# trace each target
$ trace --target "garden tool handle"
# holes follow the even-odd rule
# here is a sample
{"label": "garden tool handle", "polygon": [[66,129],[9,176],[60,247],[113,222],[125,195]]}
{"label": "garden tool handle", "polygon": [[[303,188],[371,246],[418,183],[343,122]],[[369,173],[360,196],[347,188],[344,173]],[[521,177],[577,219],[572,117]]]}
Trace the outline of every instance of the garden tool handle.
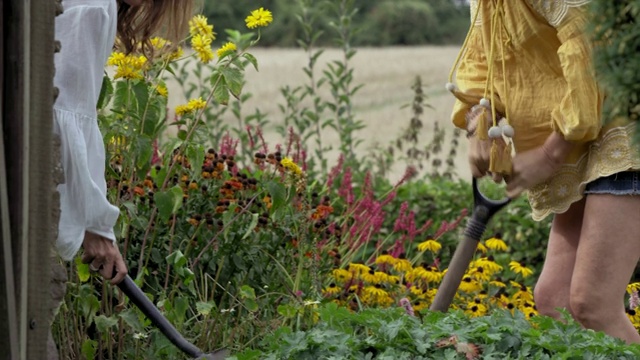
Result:
{"label": "garden tool handle", "polygon": [[483,195],[478,188],[477,179],[474,178],[472,182],[474,202],[474,207],[472,215],[467,224],[462,241],[456,248],[450,264],[431,306],[429,310],[445,312],[447,311],[452,301],[466,271],[473,257],[482,236],[490,219],[501,209],[512,200],[508,198],[498,201],[492,200]]}
{"label": "garden tool handle", "polygon": [[117,286],[151,321],[173,344],[186,354],[194,358],[199,358],[205,355],[200,349],[186,340],[162,314],[158,309],[147,297],[128,274]]}

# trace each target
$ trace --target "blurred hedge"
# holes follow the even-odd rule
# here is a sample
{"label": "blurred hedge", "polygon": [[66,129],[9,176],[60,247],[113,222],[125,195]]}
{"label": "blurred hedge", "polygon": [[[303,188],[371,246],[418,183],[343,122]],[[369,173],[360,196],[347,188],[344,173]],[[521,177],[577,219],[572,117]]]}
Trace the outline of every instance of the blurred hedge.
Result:
{"label": "blurred hedge", "polygon": [[[359,30],[353,41],[353,45],[360,46],[421,45],[430,44],[449,44],[460,43],[463,39],[469,24],[469,9],[464,0],[345,0],[355,2],[358,12],[354,17],[354,27]],[[217,29],[231,28],[235,24],[241,23],[246,15],[252,10],[261,7],[271,10],[274,15],[274,21],[266,36],[260,41],[262,45],[287,47],[296,45],[296,39],[301,38],[300,29],[295,15],[300,13],[300,5],[298,0],[219,0],[217,1],[205,1],[204,12],[210,19]],[[327,19],[331,17],[330,9],[324,6],[324,1],[314,1],[314,11],[318,17],[317,26],[326,32],[317,42],[321,45],[331,45],[332,36]],[[225,38],[224,34],[219,34],[218,38]]]}

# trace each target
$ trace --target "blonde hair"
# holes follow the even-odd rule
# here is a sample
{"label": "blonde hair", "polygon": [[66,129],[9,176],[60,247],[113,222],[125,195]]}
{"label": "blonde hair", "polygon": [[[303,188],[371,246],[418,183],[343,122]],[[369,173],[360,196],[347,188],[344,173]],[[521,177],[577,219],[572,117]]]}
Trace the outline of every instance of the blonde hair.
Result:
{"label": "blonde hair", "polygon": [[148,56],[153,54],[153,48],[149,40],[155,36],[161,36],[170,41],[174,47],[183,39],[188,30],[188,24],[190,19],[194,14],[196,6],[196,0],[143,0],[141,4],[133,7],[121,0],[117,0],[118,4],[118,23],[117,27],[118,39],[117,46],[126,53],[139,51]]}

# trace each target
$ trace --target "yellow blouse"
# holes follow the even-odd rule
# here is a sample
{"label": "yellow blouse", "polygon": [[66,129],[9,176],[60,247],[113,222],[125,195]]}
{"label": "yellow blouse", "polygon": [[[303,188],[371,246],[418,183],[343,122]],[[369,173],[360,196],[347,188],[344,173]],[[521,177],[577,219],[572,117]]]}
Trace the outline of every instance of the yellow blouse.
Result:
{"label": "yellow blouse", "polygon": [[503,39],[505,74],[503,70],[502,52],[497,50],[490,65],[489,60],[493,15],[497,0],[471,0],[472,26],[467,45],[461,55],[455,78],[457,89],[467,101],[456,101],[452,116],[453,124],[463,129],[466,125],[465,114],[483,98],[489,66],[493,65],[493,84],[496,95],[496,107],[503,110],[505,102],[509,107],[509,121],[515,130],[513,139],[515,151],[520,152],[541,146],[553,130],[562,133],[567,140],[574,142],[576,146],[559,171],[548,181],[529,190],[528,194],[535,220],[541,220],[550,214],[566,212],[571,204],[582,198],[586,184],[598,178],[631,169],[640,169],[640,159],[631,140],[632,123],[622,120],[603,126],[601,118],[602,103],[604,96],[596,81],[592,67],[591,56],[592,47],[584,28],[588,20],[587,0],[505,0],[500,2],[505,15],[496,33]]}

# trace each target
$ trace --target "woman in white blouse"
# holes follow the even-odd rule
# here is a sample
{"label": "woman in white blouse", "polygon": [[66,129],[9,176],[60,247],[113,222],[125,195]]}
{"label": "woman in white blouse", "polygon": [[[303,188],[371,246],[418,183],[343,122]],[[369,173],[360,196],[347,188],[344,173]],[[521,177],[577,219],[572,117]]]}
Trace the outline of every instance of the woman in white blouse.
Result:
{"label": "woman in white blouse", "polygon": [[[61,203],[61,212],[58,235],[56,244],[59,255],[66,260],[71,260],[83,246],[82,261],[114,284],[120,282],[127,273],[127,268],[117,246],[113,228],[119,215],[119,209],[108,202],[106,197],[105,164],[105,150],[102,136],[98,127],[96,106],[101,87],[105,64],[113,48],[117,36],[119,46],[126,52],[131,52],[142,44],[143,52],[150,48],[149,40],[151,36],[162,35],[177,44],[187,30],[189,19],[192,15],[194,0],[63,0],[64,13],[56,19],[56,39],[62,43],[61,52],[55,56],[56,71],[55,84],[61,92],[54,106],[54,130],[61,138],[61,150],[65,181],[58,187]],[[113,276],[114,268],[118,275]]]}

